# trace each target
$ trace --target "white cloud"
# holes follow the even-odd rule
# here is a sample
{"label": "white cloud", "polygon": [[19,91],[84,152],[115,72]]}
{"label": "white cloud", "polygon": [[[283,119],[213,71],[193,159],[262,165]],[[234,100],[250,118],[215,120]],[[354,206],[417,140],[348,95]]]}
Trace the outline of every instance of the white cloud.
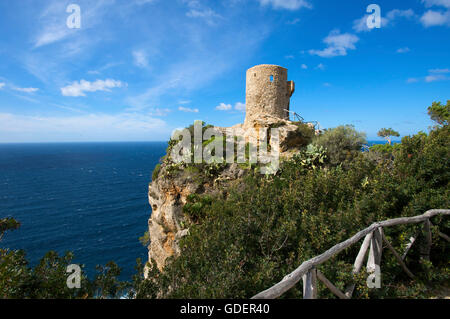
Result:
{"label": "white cloud", "polygon": [[297,10],[304,7],[307,8],[312,8],[312,5],[308,2],[304,0],[259,0],[259,1],[262,6],[266,6],[270,5],[275,9],[276,9]]}
{"label": "white cloud", "polygon": [[137,66],[143,68],[147,68],[148,66],[148,57],[146,53],[142,50],[137,50],[132,52],[134,63]]}
{"label": "white cloud", "polygon": [[20,115],[8,113],[0,113],[0,142],[54,141],[113,141],[148,140],[163,139],[169,135],[170,130],[166,126],[165,121],[158,119],[146,114],[131,113],[109,114],[100,113],[96,114],[84,114],[64,117],[52,116],[34,116]]}
{"label": "white cloud", "polygon": [[353,30],[356,32],[366,32],[372,30],[367,27],[367,21],[368,15],[365,15],[361,18],[357,19],[353,21]]}
{"label": "white cloud", "polygon": [[442,74],[432,74],[434,75],[429,75],[425,77],[425,81],[427,82],[431,82],[442,81],[449,80],[450,78]]}
{"label": "white cloud", "polygon": [[422,2],[426,7],[437,6],[442,6],[448,8],[450,8],[450,0],[422,0]]}
{"label": "white cloud", "polygon": [[69,85],[60,89],[63,96],[70,96],[74,97],[85,96],[85,92],[105,91],[109,92],[111,88],[121,87],[126,85],[120,81],[109,79],[104,80],[96,80],[95,82],[91,82],[84,80],[76,81]]}
{"label": "white cloud", "polygon": [[190,9],[186,14],[187,17],[204,19],[206,23],[210,25],[214,25],[218,23],[218,21],[223,18],[213,10],[210,8],[203,8],[201,9]]}
{"label": "white cloud", "polygon": [[341,34],[339,30],[336,29],[331,31],[329,35],[322,41],[329,46],[322,50],[309,50],[310,54],[328,58],[338,56],[343,56],[347,55],[347,50],[352,50],[356,49],[355,44],[360,40],[356,35],[348,33]]}
{"label": "white cloud", "polygon": [[319,63],[315,68],[315,69],[324,70],[325,69],[325,65],[321,63]]}
{"label": "white cloud", "polygon": [[405,48],[401,48],[397,49],[397,51],[395,52],[400,53],[405,53],[410,52],[410,49],[407,47],[403,47]]}
{"label": "white cloud", "polygon": [[[219,105],[215,107],[215,110],[224,111],[229,111],[233,110],[233,107],[232,104],[230,104],[220,103]],[[246,108],[246,104],[241,102],[237,102],[234,106],[234,111],[235,110],[242,112],[245,112]]]}
{"label": "white cloud", "polygon": [[389,11],[386,15],[387,23],[391,23],[398,18],[413,18],[415,15],[414,11],[411,9],[403,10],[397,9],[396,9]]}
{"label": "white cloud", "polygon": [[134,3],[134,4],[139,5],[143,5],[155,2],[155,0],[135,0]]}
{"label": "white cloud", "polygon": [[193,109],[192,108],[184,107],[180,106],[178,109],[178,110],[184,112],[197,113],[200,111],[197,108]]}
{"label": "white cloud", "polygon": [[235,105],[234,109],[242,112],[245,112],[246,108],[246,104],[245,103],[237,102]]}
{"label": "white cloud", "polygon": [[14,89],[14,90],[26,93],[33,93],[39,90],[38,88],[31,88],[33,87],[27,88],[21,88],[17,87],[15,88]]}
{"label": "white cloud", "polygon": [[424,13],[420,20],[424,27],[440,26],[450,26],[450,9],[445,12],[429,10],[428,11]]}
{"label": "white cloud", "polygon": [[450,80],[450,76],[446,74],[450,73],[450,69],[432,69],[428,70],[428,75],[422,78],[409,78],[406,83],[415,83],[421,81],[419,80],[423,80],[428,83],[440,81],[445,81]]}
{"label": "white cloud", "polygon": [[415,78],[409,78],[408,80],[407,78],[407,83],[415,83],[419,81],[419,79]]}
{"label": "white cloud", "polygon": [[308,69],[308,66],[306,64],[302,64],[301,67],[303,69]]}
{"label": "white cloud", "polygon": [[446,68],[448,69],[430,69],[429,72],[432,73],[450,73],[450,69]]}
{"label": "white cloud", "polygon": [[171,110],[167,108],[160,109],[162,108],[157,108],[155,109],[150,111],[149,114],[151,116],[164,116],[169,115],[167,114],[171,112]]}
{"label": "white cloud", "polygon": [[232,109],[232,105],[230,104],[220,103],[219,105],[215,107],[216,110],[225,111],[231,110]]}
{"label": "white cloud", "polygon": [[5,85],[5,83],[1,82],[0,83],[0,89],[2,89]]}
{"label": "white cloud", "polygon": [[[403,18],[410,19],[416,16],[412,9],[403,10],[396,9],[389,11],[386,15],[381,17],[381,28],[383,28],[393,24],[396,19]],[[369,16],[368,13],[361,18],[357,19],[353,21],[353,30],[356,32],[368,32],[372,30],[367,25],[367,20]]]}

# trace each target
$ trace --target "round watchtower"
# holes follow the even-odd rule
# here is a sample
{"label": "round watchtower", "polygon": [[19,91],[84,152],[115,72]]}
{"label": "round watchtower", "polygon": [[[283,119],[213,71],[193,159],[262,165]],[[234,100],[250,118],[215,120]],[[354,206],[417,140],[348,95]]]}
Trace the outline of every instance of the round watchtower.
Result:
{"label": "round watchtower", "polygon": [[246,77],[246,114],[245,123],[250,123],[261,118],[262,115],[268,115],[282,119],[289,120],[289,106],[290,100],[295,88],[293,81],[287,81],[287,69],[280,66],[263,64],[255,66],[247,70]]}

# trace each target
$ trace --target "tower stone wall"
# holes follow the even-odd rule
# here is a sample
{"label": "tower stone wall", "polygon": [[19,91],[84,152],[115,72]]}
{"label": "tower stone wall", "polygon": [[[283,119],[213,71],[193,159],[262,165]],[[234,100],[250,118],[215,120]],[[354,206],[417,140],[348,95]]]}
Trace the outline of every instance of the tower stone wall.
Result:
{"label": "tower stone wall", "polygon": [[255,66],[247,70],[246,77],[246,113],[245,124],[249,124],[265,115],[267,115],[283,119],[289,120],[289,107],[290,99],[295,89],[294,81],[287,81],[287,69],[280,66],[264,64]]}

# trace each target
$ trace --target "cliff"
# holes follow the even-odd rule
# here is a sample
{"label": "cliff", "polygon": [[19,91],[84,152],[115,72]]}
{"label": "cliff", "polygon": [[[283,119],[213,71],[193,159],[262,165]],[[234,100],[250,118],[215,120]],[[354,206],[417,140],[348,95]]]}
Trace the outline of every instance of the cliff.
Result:
{"label": "cliff", "polygon": [[[168,153],[162,160],[159,168],[157,168],[152,181],[149,186],[148,197],[152,210],[148,223],[150,243],[148,247],[148,253],[149,263],[153,260],[158,268],[162,271],[168,257],[179,255],[179,240],[189,234],[188,224],[193,222],[182,210],[188,200],[188,196],[192,194],[220,194],[226,197],[226,188],[232,183],[237,183],[251,169],[258,168],[247,163],[209,164],[203,163],[199,164],[173,163],[170,154],[171,147],[169,146]],[[264,129],[278,129],[279,139],[280,159],[289,158],[307,144],[314,133],[313,125],[289,121],[269,116],[264,116],[248,124],[239,124],[230,128],[214,127],[216,132],[243,136],[247,143],[253,138],[259,146],[258,139]]]}

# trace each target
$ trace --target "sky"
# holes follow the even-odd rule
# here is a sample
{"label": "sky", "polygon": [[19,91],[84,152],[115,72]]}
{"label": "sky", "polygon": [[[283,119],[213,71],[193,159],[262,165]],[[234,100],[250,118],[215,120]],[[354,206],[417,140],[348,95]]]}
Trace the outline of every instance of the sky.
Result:
{"label": "sky", "polygon": [[[301,0],[58,0],[0,0],[0,143],[44,142],[127,141],[167,141],[174,129],[188,126],[198,119],[219,126],[230,126],[243,122],[245,115],[245,75],[248,68],[260,64],[275,64],[288,68],[288,79],[296,82],[296,90],[291,99],[291,109],[308,121],[318,121],[323,129],[349,123],[366,133],[369,140],[377,140],[376,132],[383,127],[392,127],[404,136],[427,130],[432,124],[427,114],[427,108],[434,101],[446,102],[450,97],[450,0],[357,0],[335,1]],[[381,27],[369,29],[367,25],[367,7],[374,2],[381,10]],[[77,21],[77,11],[72,4],[81,10]]]}

